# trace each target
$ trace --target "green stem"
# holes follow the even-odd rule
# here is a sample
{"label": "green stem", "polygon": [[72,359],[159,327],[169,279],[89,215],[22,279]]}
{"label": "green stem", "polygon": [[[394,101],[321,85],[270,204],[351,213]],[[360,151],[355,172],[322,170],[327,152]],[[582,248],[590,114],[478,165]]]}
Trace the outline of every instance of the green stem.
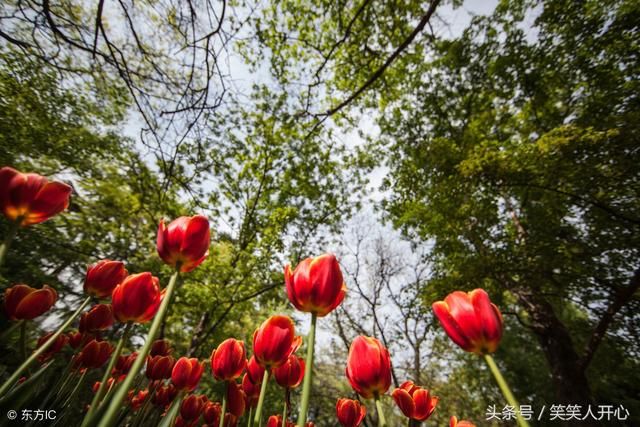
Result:
{"label": "green stem", "polygon": [[118,411],[133,381],[142,367],[150,350],[154,340],[166,315],[171,298],[174,291],[179,273],[178,268],[172,275],[166,290],[166,292],[158,311],[153,320],[144,345],[140,351],[128,374],[114,395],[105,414],[98,427],[109,427],[114,424],[118,415]]}
{"label": "green stem", "polygon": [[73,321],[91,301],[91,297],[87,297],[81,305],[58,329],[43,345],[36,349],[28,359],[22,363],[9,379],[0,388],[0,396],[3,396],[16,382],[24,371],[43,353],[47,350]]}
{"label": "green stem", "polygon": [[303,382],[303,386],[300,409],[297,424],[298,427],[304,427],[306,422],[311,391],[312,379],[315,338],[316,323],[317,317],[316,313],[312,313],[310,330],[308,336],[308,343],[307,354],[305,362],[305,374]]}
{"label": "green stem", "polygon": [[228,384],[225,380],[225,382],[222,399],[222,405],[221,414],[218,427],[224,427],[224,422],[226,413],[227,401],[227,396]]}
{"label": "green stem", "polygon": [[[484,356],[485,360],[489,367],[504,396],[509,404],[514,408],[519,408],[519,405],[516,399],[512,393],[506,381],[502,375],[499,369],[491,355],[485,354]],[[519,411],[516,410],[517,422],[520,427],[529,427],[529,423],[524,419],[522,417]]]}
{"label": "green stem", "polygon": [[11,326],[1,333],[0,337],[0,341],[3,341],[11,335],[13,331],[14,331],[18,328],[25,322],[27,322],[25,320],[21,320],[19,321],[13,322]]}
{"label": "green stem", "polygon": [[85,416],[81,426],[84,427],[90,424],[92,417],[103,398],[106,392],[108,380],[114,367],[115,366],[124,346],[125,341],[128,339],[129,334],[132,324],[127,322],[122,336],[119,340],[107,366],[106,370],[103,375],[100,385],[92,400],[89,408]]}
{"label": "green stem", "polygon": [[287,413],[288,389],[289,388],[285,388],[285,392],[284,407],[282,417],[282,423],[281,427],[286,427]]}
{"label": "green stem", "polygon": [[0,245],[0,266],[3,264],[6,254],[10,245],[16,234],[19,227],[19,220],[12,222],[3,241]]}
{"label": "green stem", "polygon": [[378,426],[381,427],[386,427],[386,421],[380,398],[376,394],[375,399],[375,401],[376,409],[378,417]]}
{"label": "green stem", "polygon": [[22,322],[20,329],[20,344],[21,360],[25,360],[27,352],[26,347],[26,328],[27,324],[26,322]]}
{"label": "green stem", "polygon": [[248,420],[247,427],[251,427],[253,419],[253,407],[250,407],[249,410]]}
{"label": "green stem", "polygon": [[252,424],[256,427],[260,424],[260,422],[262,415],[262,411],[267,385],[270,375],[270,369],[266,368],[263,376],[263,380],[261,385],[261,389],[254,419],[254,423]]}

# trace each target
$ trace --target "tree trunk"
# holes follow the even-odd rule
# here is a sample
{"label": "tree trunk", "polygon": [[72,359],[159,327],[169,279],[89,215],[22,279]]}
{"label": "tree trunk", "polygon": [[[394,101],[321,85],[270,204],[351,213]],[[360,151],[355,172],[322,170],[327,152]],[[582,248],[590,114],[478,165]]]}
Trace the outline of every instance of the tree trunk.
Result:
{"label": "tree trunk", "polygon": [[[572,338],[565,326],[557,317],[551,304],[533,290],[525,288],[520,288],[514,291],[520,303],[525,307],[531,318],[531,328],[539,342],[549,365],[556,394],[557,401],[552,403],[567,405],[572,404],[581,405],[583,414],[589,405],[594,409],[590,387],[585,372],[581,367],[580,358],[574,347]],[[563,425],[599,426],[598,421],[589,418],[581,421],[565,421]]]}

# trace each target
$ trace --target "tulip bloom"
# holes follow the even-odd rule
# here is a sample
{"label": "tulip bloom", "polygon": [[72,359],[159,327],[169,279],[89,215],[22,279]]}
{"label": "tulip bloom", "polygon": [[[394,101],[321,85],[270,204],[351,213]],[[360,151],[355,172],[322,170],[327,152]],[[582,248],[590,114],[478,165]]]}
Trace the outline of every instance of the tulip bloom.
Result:
{"label": "tulip bloom", "polygon": [[432,306],[434,313],[451,339],[465,351],[481,354],[488,354],[496,351],[502,336],[503,326],[503,320],[500,311],[490,300],[486,292],[481,289],[476,289],[468,293],[460,291],[456,291],[448,295],[444,301],[437,301]]}
{"label": "tulip bloom", "polygon": [[160,339],[153,342],[149,354],[151,356],[158,356],[156,355],[167,356],[172,353],[172,349],[170,344],[168,340],[164,339]]}
{"label": "tulip bloom", "polygon": [[80,333],[93,332],[101,331],[107,329],[113,325],[114,321],[113,310],[111,304],[97,304],[88,311],[82,314],[80,319],[79,330]]}
{"label": "tulip bloom", "polygon": [[132,409],[134,412],[140,409],[149,395],[149,390],[147,389],[143,389],[145,390],[141,390],[136,393],[132,395],[130,401]]}
{"label": "tulip bloom", "polygon": [[124,322],[132,322],[143,323],[147,322],[153,318],[158,310],[162,299],[162,295],[159,285],[159,279],[151,275],[151,273],[146,272],[128,276],[121,284],[117,285],[112,294],[112,303],[114,314],[117,320]]}
{"label": "tulip bloom", "polygon": [[421,387],[417,386],[411,381],[406,381],[392,392],[392,396],[403,414],[409,418],[421,422],[427,420],[431,415],[435,409],[439,399],[430,395],[429,391]]}
{"label": "tulip bloom", "polygon": [[257,383],[252,382],[247,372],[243,377],[242,384],[242,388],[245,394],[248,406],[254,409],[257,405],[260,393],[261,382]]}
{"label": "tulip bloom", "polygon": [[178,391],[173,384],[167,384],[157,388],[152,400],[154,404],[162,408],[167,407],[174,400],[178,393]]}
{"label": "tulip bloom", "polygon": [[167,379],[171,377],[172,371],[175,363],[175,359],[171,356],[165,356],[158,355],[154,356],[148,356],[147,358],[146,375],[148,379],[153,380],[158,380]]}
{"label": "tulip bloom", "polygon": [[172,383],[180,390],[192,391],[197,386],[204,371],[204,364],[200,362],[197,358],[193,358],[181,357],[174,365],[171,376]]}
{"label": "tulip bloom", "polygon": [[203,414],[204,419],[207,424],[214,427],[218,427],[221,413],[221,407],[220,403],[216,402],[209,402],[204,405]]}
{"label": "tulip bloom", "polygon": [[338,420],[343,427],[359,427],[366,415],[366,407],[358,401],[344,398],[339,398],[336,404],[336,412]]}
{"label": "tulip bloom", "polygon": [[320,317],[325,316],[336,308],[343,301],[347,289],[337,260],[333,254],[325,254],[315,258],[308,258],[299,263],[292,273],[290,265],[286,266],[284,272],[287,294],[290,301],[299,311],[313,313]]}
{"label": "tulip bloom", "polygon": [[180,416],[186,421],[190,421],[197,420],[200,416],[203,410],[205,402],[202,395],[198,396],[198,395],[191,394],[184,399],[181,405],[180,410]]}
{"label": "tulip bloom", "polygon": [[[268,418],[267,422],[266,427],[282,427],[283,422],[282,417],[282,415],[273,415]],[[285,426],[288,427],[295,427],[295,423],[292,422],[288,420],[286,420]]]}
{"label": "tulip bloom", "polygon": [[31,320],[41,315],[46,312],[53,306],[57,299],[57,292],[46,284],[39,290],[23,284],[18,284],[5,290],[4,302],[5,312],[10,320]]}
{"label": "tulip bloom", "polygon": [[254,354],[249,360],[247,364],[246,371],[250,381],[255,384],[261,384],[264,376],[265,368],[258,363]]}
{"label": "tulip bloom", "polygon": [[237,418],[240,418],[244,414],[246,406],[246,396],[241,386],[235,382],[231,380],[227,385],[226,395],[227,405],[226,411],[232,414]]}
{"label": "tulip bloom", "polygon": [[192,270],[202,263],[207,256],[210,243],[210,231],[208,219],[200,214],[192,217],[180,217],[171,222],[167,227],[162,219],[160,222],[157,235],[157,250],[159,255],[165,263],[174,268],[179,264],[181,272],[188,272]]}
{"label": "tulip bloom", "polygon": [[0,171],[0,208],[8,220],[17,222],[21,226],[27,226],[43,222],[66,209],[69,203],[69,199],[72,189],[69,185],[58,182],[50,182],[46,177],[32,173],[22,173],[10,167],[2,167]]}
{"label": "tulip bloom", "polygon": [[105,298],[110,297],[115,287],[123,281],[127,277],[128,273],[124,266],[124,262],[105,260],[101,260],[89,266],[86,273],[84,285],[84,291],[93,296],[99,298]]}
{"label": "tulip bloom", "polygon": [[273,373],[277,382],[281,387],[288,388],[294,388],[300,385],[304,377],[305,371],[305,361],[294,354],[292,354],[283,365],[280,366],[273,369]]}
{"label": "tulip bloom", "polygon": [[[67,335],[60,334],[44,353],[42,353],[38,358],[39,363],[44,363],[50,360],[56,354],[61,351],[64,346],[68,343],[69,339]],[[38,339],[36,348],[39,348],[46,343],[49,339],[55,332],[49,332]]]}
{"label": "tulip bloom", "polygon": [[465,420],[458,421],[456,416],[451,416],[449,426],[452,427],[476,427],[475,424]]}
{"label": "tulip bloom", "polygon": [[77,357],[76,362],[80,367],[87,368],[100,368],[105,364],[111,355],[113,348],[107,341],[98,341],[94,339],[87,343]]}
{"label": "tulip bloom", "polygon": [[288,316],[276,315],[267,319],[255,332],[253,338],[253,349],[256,360],[261,366],[270,368],[279,366],[285,363],[290,355],[301,345],[301,337],[295,337],[293,321]]}
{"label": "tulip bloom", "polygon": [[350,346],[346,370],[346,375],[353,389],[359,394],[365,398],[377,397],[385,393],[391,385],[391,368],[389,352],[377,339],[371,337],[361,336],[357,336]]}
{"label": "tulip bloom", "polygon": [[210,359],[213,376],[219,381],[231,381],[239,378],[242,374],[247,364],[244,342],[237,340],[233,338],[229,338],[221,343],[218,348],[213,350]]}

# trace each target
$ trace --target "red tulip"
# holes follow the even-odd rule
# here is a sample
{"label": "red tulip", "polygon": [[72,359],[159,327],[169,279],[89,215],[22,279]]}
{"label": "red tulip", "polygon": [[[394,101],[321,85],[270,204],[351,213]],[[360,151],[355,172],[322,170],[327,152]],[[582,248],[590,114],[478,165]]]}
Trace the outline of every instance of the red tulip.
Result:
{"label": "red tulip", "polygon": [[448,295],[444,301],[437,301],[432,306],[433,310],[449,337],[465,351],[481,354],[492,353],[496,351],[502,336],[503,324],[502,316],[499,310],[490,300],[486,292],[481,289],[476,289],[468,293],[456,291]]}
{"label": "red tulip", "polygon": [[213,350],[210,359],[213,376],[220,381],[230,381],[240,377],[245,369],[247,363],[244,343],[233,338],[229,338],[221,343],[218,348]]}
{"label": "red tulip", "polygon": [[267,319],[255,332],[253,338],[253,349],[256,360],[262,367],[276,367],[285,363],[290,355],[297,350],[301,343],[301,337],[294,336],[294,326],[293,322],[289,317],[281,315],[275,315]]}
{"label": "red tulip", "polygon": [[160,290],[158,278],[151,275],[151,273],[146,272],[128,276],[124,281],[115,288],[112,294],[112,303],[114,314],[117,320],[124,322],[132,322],[143,323],[147,322],[153,318],[158,310],[163,294]]}
{"label": "red tulip", "polygon": [[180,408],[180,416],[186,421],[190,421],[197,420],[200,416],[203,410],[205,402],[202,395],[198,396],[198,395],[190,394],[183,401]]}
{"label": "red tulip", "polygon": [[366,407],[358,401],[344,398],[340,398],[337,402],[336,407],[336,412],[338,420],[343,427],[358,427],[364,419],[366,415]]}
{"label": "red tulip", "polygon": [[227,383],[226,398],[227,396],[227,412],[232,413],[235,417],[240,418],[244,414],[246,405],[246,396],[241,386],[235,382],[233,381]]}
{"label": "red tulip", "polygon": [[113,310],[111,304],[97,304],[88,311],[82,314],[80,320],[79,329],[80,333],[95,332],[104,330],[112,326],[114,322]]}
{"label": "red tulip", "polygon": [[222,409],[220,403],[216,402],[207,402],[204,406],[203,413],[203,417],[207,424],[217,427],[219,424],[220,417]]}
{"label": "red tulip", "polygon": [[106,341],[98,341],[94,339],[87,343],[77,357],[76,363],[83,368],[100,368],[107,362],[114,348]]}
{"label": "red tulip", "polygon": [[164,219],[160,222],[157,235],[157,250],[159,255],[165,263],[175,268],[179,263],[181,272],[188,272],[192,270],[202,263],[208,254],[210,239],[210,231],[208,219],[200,214],[192,217],[180,217],[171,222],[168,226],[165,226]]}
{"label": "red tulip", "polygon": [[283,365],[280,366],[273,369],[273,373],[277,382],[281,387],[288,388],[296,388],[302,381],[305,374],[305,361],[294,354],[292,354]]}
{"label": "red tulip", "polygon": [[193,358],[181,357],[175,364],[171,375],[171,379],[174,385],[180,390],[192,391],[197,385],[204,371],[204,364],[200,362],[197,358]]}
{"label": "red tulip", "polygon": [[69,346],[74,349],[76,349],[82,345],[83,343],[84,334],[83,334],[78,331],[74,331],[76,332],[71,332],[67,333]]}
{"label": "red tulip", "polygon": [[130,401],[132,409],[134,412],[140,409],[149,395],[149,391],[148,389],[144,389],[139,391],[131,396]]}
{"label": "red tulip", "polygon": [[3,167],[0,171],[0,208],[5,216],[11,221],[17,221],[22,227],[43,222],[66,209],[69,203],[69,199],[72,189],[69,185],[57,182],[49,182],[46,177],[32,173],[22,173],[10,167]]}
{"label": "red tulip", "polygon": [[172,353],[172,349],[169,341],[165,339],[160,339],[153,342],[151,348],[149,355],[152,356],[158,356],[156,355],[167,356]]}
{"label": "red tulip", "polygon": [[23,284],[18,284],[5,290],[4,303],[6,313],[9,319],[14,320],[31,320],[41,315],[46,312],[53,306],[57,299],[57,292],[46,284],[39,290]]}
{"label": "red tulip", "polygon": [[264,376],[265,368],[258,363],[254,354],[249,360],[247,364],[246,370],[250,381],[255,384],[261,384]]}
{"label": "red tulip", "polygon": [[178,391],[173,384],[167,384],[157,388],[152,400],[154,404],[158,406],[163,408],[169,405],[174,399],[177,395]]}
{"label": "red tulip", "polygon": [[330,254],[325,254],[315,258],[308,258],[299,263],[293,272],[288,264],[284,272],[286,288],[289,300],[300,311],[314,313],[321,317],[325,316],[332,311],[343,301],[347,289],[338,263],[334,255]]}
{"label": "red tulip", "polygon": [[[283,423],[282,419],[282,415],[273,415],[268,418],[267,422],[266,427],[281,427]],[[286,420],[286,427],[295,427],[295,423],[292,422],[288,420]]]}
{"label": "red tulip", "polygon": [[476,427],[475,424],[465,420],[458,421],[456,416],[452,416],[450,419],[450,427]]}
{"label": "red tulip", "polygon": [[111,374],[113,377],[117,378],[119,382],[123,380],[128,372],[129,372],[138,355],[136,352],[134,352],[128,355],[120,355],[117,360],[114,368]]}
{"label": "red tulip", "polygon": [[253,383],[247,373],[243,376],[242,385],[243,390],[245,394],[248,406],[255,408],[258,402],[260,393],[261,383]]}
{"label": "red tulip", "polygon": [[158,380],[167,379],[171,377],[172,371],[175,363],[175,359],[171,356],[164,356],[159,355],[155,356],[148,356],[147,358],[146,375],[148,379],[153,380]]}
{"label": "red tulip", "polygon": [[86,273],[84,285],[84,291],[89,294],[98,298],[105,298],[110,297],[115,287],[127,277],[128,273],[124,266],[124,262],[105,260],[101,260],[89,266]]}
{"label": "red tulip", "polygon": [[[47,349],[47,350],[38,357],[38,360],[40,363],[44,363],[51,359],[56,354],[68,343],[69,339],[66,335],[60,334],[55,340]],[[39,348],[43,345],[53,336],[55,332],[49,332],[38,339],[37,344],[37,348]]]}
{"label": "red tulip", "polygon": [[[96,381],[92,387],[92,391],[94,394],[97,393],[101,385],[101,383],[100,381]],[[111,389],[115,381],[115,379],[110,377],[109,379],[108,377],[106,388],[107,390]]]}
{"label": "red tulip", "polygon": [[370,398],[379,396],[385,393],[391,385],[391,368],[389,352],[377,339],[371,337],[359,336],[354,339],[351,345],[349,351],[346,371],[346,375],[353,389],[359,394],[365,398]]}
{"label": "red tulip", "polygon": [[438,397],[432,397],[428,390],[415,385],[412,381],[406,381],[392,392],[392,396],[403,414],[407,417],[421,422],[427,420],[431,415],[435,409],[438,402]]}

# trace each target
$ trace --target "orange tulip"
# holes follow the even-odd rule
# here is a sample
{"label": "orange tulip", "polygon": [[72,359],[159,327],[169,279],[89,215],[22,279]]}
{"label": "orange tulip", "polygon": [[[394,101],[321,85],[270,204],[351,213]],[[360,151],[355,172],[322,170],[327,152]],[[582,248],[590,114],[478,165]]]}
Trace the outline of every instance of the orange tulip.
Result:
{"label": "orange tulip", "polygon": [[146,272],[127,276],[114,290],[112,294],[112,303],[114,314],[117,320],[124,322],[132,322],[143,323],[147,322],[153,318],[158,310],[161,302],[162,296],[159,285],[159,279],[151,275],[151,273]]}
{"label": "orange tulip", "polygon": [[279,366],[286,362],[288,358],[300,345],[302,341],[300,337],[295,336],[293,321],[288,316],[276,315],[267,319],[255,332],[253,338],[253,349],[256,360],[261,366],[270,368]]}
{"label": "orange tulip", "polygon": [[458,421],[456,416],[451,416],[449,426],[452,427],[476,427],[475,424],[474,424],[469,421],[464,420]]}
{"label": "orange tulip", "polygon": [[41,315],[46,312],[53,306],[57,299],[57,292],[46,284],[39,290],[23,284],[18,284],[5,290],[4,305],[6,313],[9,319],[14,320],[31,320]]}
{"label": "orange tulip", "polygon": [[465,351],[481,354],[492,353],[496,351],[502,336],[503,326],[503,320],[500,311],[490,300],[486,292],[481,289],[476,289],[468,293],[460,291],[456,291],[448,295],[444,301],[437,301],[432,306],[434,313],[451,339]]}
{"label": "orange tulip", "polygon": [[359,427],[366,415],[366,407],[356,400],[342,398],[337,400],[336,409],[337,418],[343,427]]}
{"label": "orange tulip", "polygon": [[228,338],[219,345],[218,348],[213,350],[210,359],[213,376],[219,381],[230,381],[239,378],[242,374],[247,364],[244,342],[232,338]]}
{"label": "orange tulip", "polygon": [[389,352],[377,339],[371,337],[359,336],[354,339],[351,345],[349,351],[346,371],[346,375],[353,389],[359,394],[365,398],[377,397],[385,393],[391,385],[391,368]]}
{"label": "orange tulip", "polygon": [[292,354],[283,365],[280,366],[273,369],[273,373],[277,382],[281,387],[288,388],[296,388],[302,381],[305,374],[305,361],[294,354]]}
{"label": "orange tulip", "polygon": [[204,364],[200,362],[197,358],[193,358],[181,357],[174,365],[171,376],[172,383],[176,386],[177,389],[191,391],[197,386],[204,371]]}
{"label": "orange tulip", "polygon": [[0,171],[0,208],[5,216],[11,221],[17,221],[20,226],[27,226],[43,222],[66,209],[69,203],[69,199],[72,189],[69,185],[58,182],[50,182],[46,177],[32,173],[22,173],[10,167],[2,167]]}
{"label": "orange tulip", "polygon": [[86,273],[84,284],[84,291],[89,294],[98,298],[103,298],[110,297],[115,287],[123,281],[127,277],[128,273],[124,266],[124,263],[118,261],[102,260],[89,266]]}
{"label": "orange tulip", "polygon": [[175,363],[175,359],[171,356],[165,356],[158,355],[154,356],[148,356],[147,358],[146,375],[148,379],[153,380],[158,380],[167,379],[171,377],[172,371]]}
{"label": "orange tulip", "polygon": [[188,272],[192,270],[202,263],[207,256],[210,243],[210,231],[208,219],[200,214],[192,217],[180,217],[171,222],[168,226],[165,226],[164,219],[160,222],[157,235],[157,250],[159,255],[165,263],[174,268],[179,264],[181,272]]}
{"label": "orange tulip", "polygon": [[[50,360],[56,354],[61,351],[63,347],[67,344],[69,340],[68,336],[64,334],[60,334],[50,346],[47,350],[38,357],[38,361],[41,363],[44,363]],[[38,339],[37,344],[37,348],[39,348],[47,342],[51,336],[53,336],[55,332],[49,332]]]}
{"label": "orange tulip", "polygon": [[421,422],[427,420],[431,415],[435,409],[439,399],[430,395],[429,391],[421,387],[417,386],[411,381],[406,381],[392,392],[392,396],[403,414],[407,417]]}
{"label": "orange tulip", "polygon": [[332,311],[343,301],[347,290],[338,262],[333,254],[325,254],[315,258],[308,258],[299,263],[292,273],[290,265],[286,266],[284,272],[287,294],[290,301],[299,311],[314,313],[321,317],[325,316]]}
{"label": "orange tulip", "polygon": [[107,329],[113,325],[114,321],[113,310],[111,304],[97,304],[88,311],[82,314],[80,319],[79,328],[80,333],[95,332]]}

